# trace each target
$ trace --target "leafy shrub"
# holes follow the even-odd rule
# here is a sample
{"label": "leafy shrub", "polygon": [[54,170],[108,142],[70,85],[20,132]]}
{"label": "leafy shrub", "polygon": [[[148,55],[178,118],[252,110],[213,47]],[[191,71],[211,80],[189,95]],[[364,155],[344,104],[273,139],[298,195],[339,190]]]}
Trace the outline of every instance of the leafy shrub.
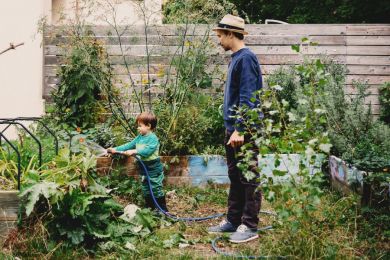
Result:
{"label": "leafy shrub", "polygon": [[[325,70],[325,66],[319,59],[294,67],[294,77],[286,76],[289,89],[285,90],[282,85],[272,85],[256,94],[261,98],[261,105],[256,108],[249,110],[244,107],[238,109],[237,117],[244,120],[246,132],[252,138],[252,142],[242,146],[242,160],[239,165],[247,179],[255,178],[254,170],[259,174],[258,180],[262,185],[265,197],[268,201],[282,203],[276,209],[279,222],[294,233],[299,232],[305,228],[305,223],[314,217],[323,192],[320,188],[322,177],[321,173],[310,175],[306,163],[310,162],[313,166],[316,159],[322,163],[330,151],[331,145],[326,129],[325,107],[320,98],[324,88],[330,79],[329,75]],[[276,169],[282,162],[281,154],[300,154],[299,167],[297,174],[291,173],[291,169],[281,170]],[[267,157],[270,153],[275,156],[273,176],[261,174],[263,166],[258,165],[258,159],[253,157],[253,150],[259,151],[260,157]],[[292,103],[296,104],[296,108],[291,108],[289,101],[285,100],[282,96],[292,99]],[[278,181],[277,178],[286,175],[290,176],[284,181]],[[276,79],[280,81],[283,77],[280,73]]]}
{"label": "leafy shrub", "polygon": [[161,100],[154,108],[159,121],[157,129],[157,134],[159,137],[161,145],[161,154],[166,155],[183,155],[200,154],[208,146],[216,147],[222,144],[223,136],[223,123],[222,116],[218,114],[218,107],[221,101],[214,100],[210,97],[198,93],[196,99],[191,102],[186,103],[179,111],[176,118],[172,118],[170,110],[170,105]]}
{"label": "leafy shrub", "polygon": [[289,103],[289,108],[296,109],[298,104],[297,101],[297,97],[295,93],[295,89],[298,83],[297,82],[298,79],[296,74],[294,68],[290,67],[284,67],[282,66],[269,76],[265,79],[268,86],[272,86],[277,85],[282,86],[282,90],[277,92],[277,96],[280,103],[283,99]]}
{"label": "leafy shrub", "polygon": [[[209,41],[209,32],[207,31],[202,37],[190,41],[184,37],[182,42],[184,47],[181,54],[173,58],[172,65],[175,66],[177,72],[174,78],[170,79],[163,85],[164,95],[159,97],[153,104],[152,108],[158,119],[157,134],[161,143],[161,154],[166,155],[182,155],[199,154],[208,146],[207,150],[219,150],[214,148],[218,147],[222,143],[223,135],[223,121],[218,109],[222,102],[219,94],[217,88],[213,88],[212,80],[219,72],[217,66],[210,70],[208,52],[211,48],[211,44]],[[168,79],[172,75],[168,72]]]}
{"label": "leafy shrub", "polygon": [[[319,124],[325,123],[324,131],[328,131],[333,146],[332,153],[357,166],[362,170],[374,171],[383,169],[389,165],[390,157],[389,158],[390,147],[387,141],[388,137],[389,128],[374,120],[370,108],[366,106],[364,101],[368,94],[367,91],[368,85],[356,82],[354,84],[357,93],[353,95],[347,95],[344,90],[345,86],[345,75],[346,71],[344,66],[325,59],[323,61],[317,60],[312,61],[307,60],[301,65],[294,67],[278,69],[268,80],[269,84],[277,84],[283,87],[277,95],[279,100],[285,100],[289,103],[291,112],[296,111],[303,115],[307,113],[315,115],[319,115],[315,111],[322,109],[322,114],[326,116]],[[307,95],[321,106],[315,108],[310,106],[310,100],[302,102],[302,97]],[[311,94],[307,87],[311,81],[319,83],[317,88]]]}
{"label": "leafy shrub", "polygon": [[[270,82],[280,84],[281,93],[276,95],[278,99],[290,104],[296,104],[296,108],[292,106],[287,113],[297,114],[297,118],[311,114],[309,122],[316,122],[315,130],[327,132],[332,144],[332,154],[336,155],[357,167],[369,173],[369,177],[364,179],[365,191],[363,204],[371,205],[372,209],[388,208],[390,204],[388,181],[390,177],[389,171],[390,165],[390,127],[374,119],[369,106],[365,105],[368,85],[355,82],[354,85],[357,93],[353,95],[347,95],[344,90],[345,86],[345,66],[324,60],[324,62],[318,61],[307,61],[303,64],[289,69],[280,70],[270,77]],[[269,115],[265,118],[270,118],[274,121],[273,125],[279,122],[281,115],[276,112],[276,116]],[[309,86],[313,83],[318,84],[314,89]],[[279,135],[275,135],[278,141]],[[287,86],[286,91],[283,84]],[[274,144],[271,137],[271,144]]]}
{"label": "leafy shrub", "polygon": [[380,116],[381,120],[390,125],[390,82],[386,82],[386,83],[379,87],[379,99],[381,107],[380,110]]}
{"label": "leafy shrub", "polygon": [[[39,146],[35,139],[28,135],[23,131],[18,132],[18,139],[11,142],[20,154],[20,166],[21,180],[23,180],[24,175],[31,171],[35,171],[39,169],[39,164],[40,160],[39,155]],[[18,163],[18,157],[16,152],[7,144],[3,140],[0,149],[0,189],[9,190],[17,189]],[[44,133],[30,129],[41,145],[42,157],[41,156],[42,164],[42,168],[46,167],[46,163],[50,162],[55,157],[55,147],[53,137],[48,137],[47,133]]]}
{"label": "leafy shrub", "polygon": [[77,127],[87,128],[92,126],[99,120],[99,114],[104,110],[102,93],[104,89],[109,88],[110,82],[111,69],[107,59],[105,51],[102,45],[96,40],[83,37],[74,37],[65,48],[65,63],[60,72],[61,81],[56,92],[52,94],[54,102],[54,116],[60,122],[68,124]]}
{"label": "leafy shrub", "polygon": [[379,172],[385,169],[390,166],[390,128],[386,125],[378,121],[373,123],[367,131],[366,133],[360,135],[361,141],[360,139],[352,149],[348,149],[342,156],[345,160],[353,163],[357,168],[368,171],[373,172]]}
{"label": "leafy shrub", "polygon": [[356,88],[359,92],[355,95],[346,96],[342,90],[342,86],[334,85],[329,85],[327,91],[324,101],[328,108],[327,116],[328,120],[328,131],[334,147],[333,153],[339,156],[348,162],[357,166],[359,169],[371,172],[380,172],[390,166],[390,144],[388,140],[390,139],[390,127],[374,119],[370,109],[371,108],[366,106],[364,100],[367,95],[366,91],[367,85],[355,83]]}
{"label": "leafy shrub", "polygon": [[353,0],[349,1],[337,1],[333,0],[327,1],[314,1],[310,0],[296,1],[273,0],[271,1],[252,1],[230,0],[228,1],[235,4],[240,15],[247,18],[250,23],[258,23],[266,19],[276,19],[292,23],[352,23],[388,23],[389,19],[388,15],[389,8],[385,1],[376,1],[372,2],[368,1]]}
{"label": "leafy shrub", "polygon": [[235,9],[235,5],[225,0],[213,0],[209,1],[203,0],[181,0],[177,1],[169,0],[164,4],[163,9],[164,18],[163,19],[163,23],[203,23],[210,24],[215,23],[223,17],[226,13],[232,13]]}
{"label": "leafy shrub", "polygon": [[49,168],[41,172],[31,172],[25,177],[21,193],[21,197],[24,202],[26,215],[30,216],[34,214],[40,216],[45,222],[52,239],[68,241],[69,245],[83,245],[89,247],[95,247],[100,243],[114,242],[116,248],[125,251],[125,245],[135,237],[145,237],[159,224],[149,210],[141,210],[136,212],[136,216],[131,220],[122,217],[123,206],[116,202],[104,187],[96,182],[92,176],[96,160],[88,151],[77,155],[71,154],[69,150],[61,150],[59,154]]}
{"label": "leafy shrub", "polygon": [[[313,242],[319,237],[309,237],[304,233],[313,234],[317,226],[312,224],[307,231],[309,224],[321,213],[319,209],[324,192],[320,189],[322,181],[322,173],[310,174],[306,163],[309,162],[313,165],[316,158],[320,158],[320,164],[329,152],[331,147],[328,136],[317,124],[321,124],[323,114],[319,114],[314,117],[309,112],[304,114],[298,112],[300,107],[295,111],[289,111],[289,104],[286,100],[279,101],[277,92],[282,90],[281,86],[276,85],[263,90],[259,93],[262,101],[258,108],[248,110],[244,108],[238,109],[238,117],[245,119],[246,133],[251,136],[253,142],[244,145],[241,149],[242,159],[238,166],[243,170],[244,176],[248,179],[253,179],[256,173],[260,175],[257,180],[261,184],[261,189],[264,193],[264,198],[274,204],[277,217],[273,224],[287,230],[285,240],[299,248],[304,248],[319,242]],[[284,171],[276,168],[284,163],[281,154],[299,154],[298,173],[292,173],[288,166]],[[307,102],[299,102],[313,110],[321,106],[318,101],[311,99],[312,89],[318,87],[318,84],[306,84],[304,94],[301,98]],[[258,159],[252,155],[254,150],[258,150],[261,158],[273,154],[275,158],[274,163],[270,162],[266,165],[272,169],[273,177],[262,173],[263,166],[258,164]],[[304,258],[302,250],[291,254],[298,255]],[[307,67],[309,78],[316,73],[310,73],[311,68]],[[321,247],[315,247],[316,254],[320,254]],[[278,181],[279,177],[289,176],[283,181]],[[258,116],[262,114],[264,118]]]}
{"label": "leafy shrub", "polygon": [[[132,177],[129,177],[126,173],[125,175],[121,169],[113,169],[109,175],[97,177],[97,182],[107,188],[105,189],[113,190],[109,193],[125,198],[127,202],[128,201],[134,204],[138,205],[142,205],[144,202],[144,198],[142,194],[141,186],[141,182]],[[113,157],[114,161],[117,158]]]}

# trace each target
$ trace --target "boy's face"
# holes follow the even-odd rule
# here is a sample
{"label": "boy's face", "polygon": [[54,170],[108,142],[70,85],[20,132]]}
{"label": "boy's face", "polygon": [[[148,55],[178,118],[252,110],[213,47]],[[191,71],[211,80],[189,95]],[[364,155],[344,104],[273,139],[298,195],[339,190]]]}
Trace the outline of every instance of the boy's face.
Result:
{"label": "boy's face", "polygon": [[144,123],[140,122],[139,121],[137,129],[138,131],[141,135],[145,135],[149,133],[150,131],[151,133],[151,125],[149,124],[145,125]]}

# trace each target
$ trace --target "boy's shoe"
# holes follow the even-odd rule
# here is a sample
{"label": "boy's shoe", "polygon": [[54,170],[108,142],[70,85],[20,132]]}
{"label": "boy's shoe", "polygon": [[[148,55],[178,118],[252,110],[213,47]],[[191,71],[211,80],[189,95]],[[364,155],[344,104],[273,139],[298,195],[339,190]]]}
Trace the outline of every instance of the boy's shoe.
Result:
{"label": "boy's shoe", "polygon": [[235,232],[237,230],[237,226],[234,225],[228,221],[224,219],[219,224],[219,225],[208,228],[208,233],[213,233],[230,232]]}
{"label": "boy's shoe", "polygon": [[[152,199],[151,195],[146,195],[145,198],[145,207],[154,210],[159,211],[159,210],[155,204],[153,198]],[[156,198],[155,198],[157,203],[161,208],[162,209],[166,212],[168,212],[167,206],[166,203],[165,194],[164,196]]]}
{"label": "boy's shoe", "polygon": [[254,230],[247,227],[246,225],[242,224],[241,224],[234,233],[230,235],[229,241],[233,243],[244,243],[258,238],[257,230]]}
{"label": "boy's shoe", "polygon": [[158,204],[161,208],[163,210],[166,212],[168,212],[168,209],[167,208],[165,194],[164,196],[157,198],[156,199],[156,200]]}

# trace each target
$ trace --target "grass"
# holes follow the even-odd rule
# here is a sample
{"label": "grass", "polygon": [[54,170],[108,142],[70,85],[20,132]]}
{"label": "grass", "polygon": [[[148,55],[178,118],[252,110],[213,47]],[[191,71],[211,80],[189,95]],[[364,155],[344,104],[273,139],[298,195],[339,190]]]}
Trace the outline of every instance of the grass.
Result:
{"label": "grass", "polygon": [[[383,240],[374,236],[369,240],[364,234],[371,225],[361,216],[357,196],[340,197],[330,192],[325,192],[320,205],[313,219],[302,222],[302,227],[294,232],[285,226],[278,226],[272,230],[260,232],[260,239],[244,244],[231,244],[225,240],[219,241],[218,246],[221,250],[232,253],[248,255],[287,256],[293,259],[352,259],[356,258],[367,259],[385,259],[389,257],[388,239]],[[197,223],[167,222],[145,238],[137,238],[132,242],[136,249],[123,251],[113,249],[107,250],[100,248],[68,247],[64,241],[52,241],[43,224],[40,220],[36,219],[33,224],[21,229],[17,232],[11,233],[0,254],[1,259],[27,258],[46,259],[87,259],[91,258],[114,259],[229,259],[215,253],[212,249],[210,243],[216,236],[207,233],[207,228],[218,223],[220,219]],[[227,187],[210,184],[204,188],[192,187],[166,187],[166,191],[171,191],[167,200],[170,211],[179,216],[203,216],[226,211]],[[129,193],[125,192],[116,196],[124,204],[140,200],[136,193]],[[273,216],[261,214],[259,227],[275,224]],[[263,201],[262,210],[272,210],[273,205]],[[135,187],[140,184],[136,181],[131,184]]]}

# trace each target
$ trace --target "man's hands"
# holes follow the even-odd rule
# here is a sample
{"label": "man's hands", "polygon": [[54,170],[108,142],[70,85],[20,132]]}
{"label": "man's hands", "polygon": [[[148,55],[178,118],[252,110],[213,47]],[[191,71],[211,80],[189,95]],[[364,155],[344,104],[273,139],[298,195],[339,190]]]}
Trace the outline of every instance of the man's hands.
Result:
{"label": "man's hands", "polygon": [[236,129],[231,136],[228,142],[227,141],[227,145],[231,145],[233,148],[237,148],[244,144],[244,136],[240,134]]}
{"label": "man's hands", "polygon": [[117,151],[113,148],[108,148],[107,151],[107,153],[115,154],[116,153],[122,154],[128,156],[136,155],[137,154],[137,150],[136,149],[128,150],[123,152],[119,152]]}

